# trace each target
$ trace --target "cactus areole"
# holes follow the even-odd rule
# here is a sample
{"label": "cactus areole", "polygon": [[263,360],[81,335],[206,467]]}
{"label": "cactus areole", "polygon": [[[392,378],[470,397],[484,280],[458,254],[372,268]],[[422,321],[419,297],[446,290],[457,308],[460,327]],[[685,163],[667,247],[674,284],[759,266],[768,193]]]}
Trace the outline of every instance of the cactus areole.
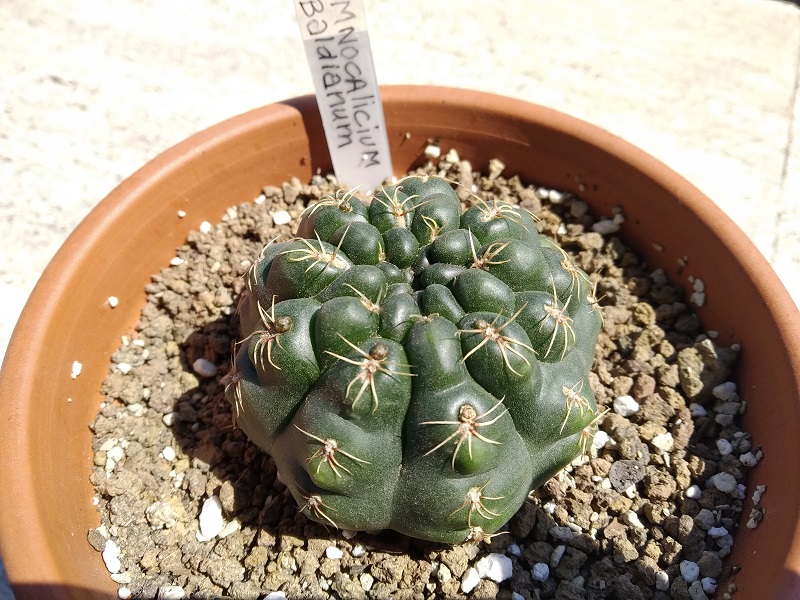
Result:
{"label": "cactus areole", "polygon": [[369,204],[344,191],[319,201],[304,212],[294,239],[269,243],[249,268],[240,308],[242,336],[226,388],[235,421],[250,439],[273,457],[282,479],[305,515],[329,527],[373,531],[389,528],[417,538],[449,543],[485,540],[504,525],[526,499],[526,495],[590,447],[599,415],[588,379],[602,318],[587,275],[575,266],[562,249],[538,233],[533,216],[520,207],[498,201],[474,200],[466,210],[447,180],[412,176],[379,190]]}

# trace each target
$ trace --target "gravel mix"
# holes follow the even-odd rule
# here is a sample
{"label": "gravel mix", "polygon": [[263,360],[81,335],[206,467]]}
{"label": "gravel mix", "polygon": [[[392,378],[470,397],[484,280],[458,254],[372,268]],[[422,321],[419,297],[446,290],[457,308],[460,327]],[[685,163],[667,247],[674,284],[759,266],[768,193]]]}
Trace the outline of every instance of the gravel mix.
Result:
{"label": "gravel mix", "polygon": [[[233,343],[239,338],[236,304],[243,286],[242,275],[263,245],[279,234],[290,236],[304,207],[335,188],[334,178],[316,175],[308,185],[296,180],[265,189],[258,199],[229,209],[220,224],[203,223],[176,252],[175,258],[147,286],[147,301],[135,332],[122,340],[101,391],[107,396],[93,425],[94,468],[91,478],[102,525],[88,531],[88,542],[101,554],[122,598],[160,599],[199,598],[508,598],[701,600],[713,596],[719,580],[738,566],[726,563],[743,512],[748,527],[756,527],[764,515],[762,485],[752,498],[745,498],[746,471],[764,456],[736,419],[747,407],[733,380],[738,348],[717,345],[714,332],[705,331],[690,305],[704,302],[703,281],[696,280],[689,300],[662,270],[652,270],[617,236],[626,226],[624,213],[594,216],[580,198],[504,176],[501,162],[493,160],[482,176],[452,150],[423,170],[457,180],[465,200],[469,192],[522,205],[540,218],[540,230],[553,236],[595,283],[604,319],[591,380],[599,408],[608,408],[589,452],[533,493],[505,528],[507,533],[477,545],[443,546],[387,532],[342,532],[310,521],[298,510],[269,457],[232,426],[231,408],[223,394]],[[733,584],[720,593],[724,599],[736,592]]]}

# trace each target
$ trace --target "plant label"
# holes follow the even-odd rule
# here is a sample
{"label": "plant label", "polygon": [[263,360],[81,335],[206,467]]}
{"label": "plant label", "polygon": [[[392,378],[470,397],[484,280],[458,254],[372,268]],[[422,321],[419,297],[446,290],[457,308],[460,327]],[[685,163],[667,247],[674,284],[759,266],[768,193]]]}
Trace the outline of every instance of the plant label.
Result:
{"label": "plant label", "polygon": [[363,186],[362,191],[369,193],[393,174],[387,132],[367,30],[364,7],[361,0],[295,0],[295,7],[307,57],[312,75],[327,142],[336,176],[341,183],[351,186]]}

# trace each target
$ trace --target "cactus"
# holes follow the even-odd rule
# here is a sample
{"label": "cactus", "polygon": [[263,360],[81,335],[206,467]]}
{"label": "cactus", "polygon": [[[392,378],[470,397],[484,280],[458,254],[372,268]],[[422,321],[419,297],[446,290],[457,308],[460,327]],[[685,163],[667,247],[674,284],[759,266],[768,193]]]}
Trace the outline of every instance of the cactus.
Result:
{"label": "cactus", "polygon": [[530,492],[588,449],[600,415],[587,380],[602,319],[587,276],[571,262],[564,250],[537,232],[534,217],[520,207],[497,201],[476,200],[465,210],[447,180],[413,176],[380,189],[368,205],[351,193],[339,192],[311,206],[302,216],[296,238],[268,244],[248,270],[240,307],[242,335],[225,388],[235,422],[253,442],[269,453],[302,512],[322,524],[342,529],[374,531],[389,528],[417,538],[449,543],[486,540],[509,520]]}

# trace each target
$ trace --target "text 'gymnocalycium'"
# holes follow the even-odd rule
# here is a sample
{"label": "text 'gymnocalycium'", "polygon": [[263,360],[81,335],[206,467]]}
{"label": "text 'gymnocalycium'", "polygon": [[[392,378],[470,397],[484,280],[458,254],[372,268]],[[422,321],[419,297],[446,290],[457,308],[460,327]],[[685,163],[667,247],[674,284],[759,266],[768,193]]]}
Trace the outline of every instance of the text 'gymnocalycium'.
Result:
{"label": "text 'gymnocalycium'", "polygon": [[319,201],[303,214],[295,239],[267,244],[248,272],[240,311],[242,336],[226,389],[236,422],[249,438],[272,456],[282,477],[304,514],[321,523],[345,529],[374,531],[388,528],[422,539],[451,543],[486,539],[508,521],[531,491],[589,448],[599,414],[587,379],[602,319],[587,277],[558,246],[538,233],[532,216],[522,208],[501,202],[476,200],[466,211],[449,183],[441,178],[412,176],[379,190],[369,205],[345,191]]}

